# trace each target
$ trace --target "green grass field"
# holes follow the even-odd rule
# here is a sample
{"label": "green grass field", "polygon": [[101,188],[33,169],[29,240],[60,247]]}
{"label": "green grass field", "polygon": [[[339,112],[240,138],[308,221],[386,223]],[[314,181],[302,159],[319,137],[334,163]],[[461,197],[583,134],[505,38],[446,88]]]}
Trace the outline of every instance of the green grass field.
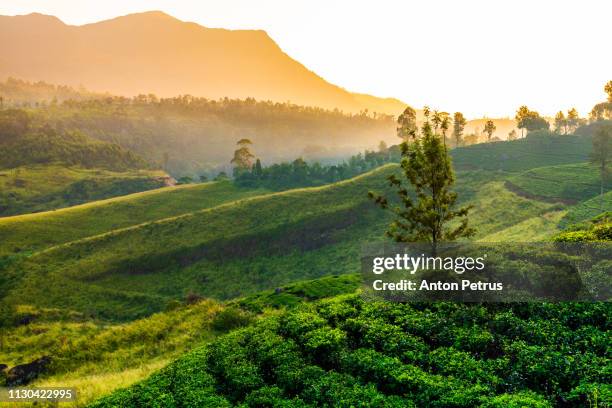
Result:
{"label": "green grass field", "polygon": [[[218,299],[230,299],[299,280],[356,272],[359,267],[359,255],[362,244],[381,239],[390,218],[366,199],[368,190],[387,191],[385,176],[398,170],[396,165],[389,165],[353,179],[322,187],[301,189],[261,195],[230,202],[206,209],[85,238],[16,260],[7,270],[12,283],[9,299],[18,304],[29,298],[38,307],[60,307],[104,319],[129,320],[160,311],[169,300],[182,298],[190,292]],[[457,190],[465,203],[474,205],[473,224],[478,230],[478,238],[504,239],[504,230],[556,210],[556,205],[525,199],[505,189],[502,181],[495,181],[488,172],[463,172],[458,175]],[[550,225],[548,231],[555,232],[555,228]]]}
{"label": "green grass field", "polygon": [[69,167],[59,164],[33,165],[7,169],[0,169],[0,217],[50,210],[121,195],[158,188],[164,185],[161,177],[166,175],[163,171],[147,170],[128,170],[119,172],[101,169],[91,169],[79,167]]}
{"label": "green grass field", "polygon": [[181,215],[227,202],[265,193],[265,190],[249,190],[237,188],[230,181],[222,181],[160,188],[152,191],[142,192],[53,211],[4,218],[0,218],[0,234],[3,238],[0,244],[0,256],[24,252],[30,252],[95,235],[152,221]]}

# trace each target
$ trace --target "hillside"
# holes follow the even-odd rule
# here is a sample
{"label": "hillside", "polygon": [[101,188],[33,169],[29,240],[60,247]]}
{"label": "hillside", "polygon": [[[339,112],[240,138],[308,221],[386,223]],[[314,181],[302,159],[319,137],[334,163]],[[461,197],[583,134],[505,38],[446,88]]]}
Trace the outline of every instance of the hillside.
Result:
{"label": "hillside", "polygon": [[[276,378],[264,378],[273,391],[265,388],[253,393],[232,385],[233,393],[217,386],[220,377],[232,384],[231,374],[220,367],[195,388],[165,388],[168,380],[177,385],[196,366],[199,373],[209,373],[208,360],[199,358],[225,344],[238,351],[233,334],[214,340],[227,330],[259,321],[246,332],[291,341],[285,334],[266,331],[279,319],[290,319],[293,314],[285,307],[311,308],[303,302],[355,292],[362,244],[381,240],[389,219],[366,198],[367,190],[387,191],[385,176],[398,171],[392,163],[352,179],[324,186],[273,193],[238,188],[228,181],[171,187],[50,212],[0,219],[0,234],[10,239],[0,245],[0,297],[18,307],[18,318],[30,322],[5,331],[0,360],[13,365],[48,353],[54,355],[54,364],[33,386],[71,385],[83,391],[80,405],[141,380],[145,381],[98,402],[98,406],[148,404],[146,395],[157,399],[160,391],[175,402],[186,402],[183,391],[215,406],[254,398],[301,399],[317,405],[334,398],[372,398],[405,406],[426,400],[452,402],[456,406],[505,406],[511,401],[547,407],[559,398],[583,401],[596,385],[602,335],[600,306],[587,304],[588,309],[567,310],[577,318],[551,326],[542,326],[549,318],[566,312],[555,309],[516,309],[512,306],[462,306],[453,312],[445,309],[444,324],[423,327],[408,344],[416,354],[394,355],[392,350],[376,344],[368,332],[352,332],[353,316],[333,317],[334,333],[354,339],[342,351],[347,359],[355,352],[371,354],[389,364],[403,364],[412,376],[415,389],[406,395],[391,391],[371,376],[354,372],[343,363],[333,367],[342,379],[318,377],[331,393],[288,392]],[[561,219],[578,207],[519,195],[507,188],[507,179],[525,174],[473,170],[457,172],[457,187],[462,203],[474,205],[470,223],[478,229],[476,240],[495,242],[546,240],[558,233]],[[318,311],[370,307],[368,314],[385,320],[388,307],[348,296],[314,305],[317,311],[305,320],[319,322]],[[393,312],[394,317],[404,313],[411,322],[439,321],[443,311],[418,305]],[[582,361],[547,341],[552,337],[585,351]],[[533,171],[567,177],[566,166],[541,167],[549,158],[542,158]],[[537,386],[541,370],[564,382],[559,388]],[[325,344],[327,323],[311,335],[313,344]],[[565,367],[553,372],[556,363],[566,358],[579,371],[566,375]],[[387,329],[391,323],[375,320],[377,332],[395,340]],[[531,369],[536,354],[551,359],[551,364]],[[298,356],[327,371],[327,363],[312,361],[310,351]],[[534,332],[536,326],[548,336],[521,335]],[[488,380],[475,387],[473,374]],[[525,331],[510,334],[508,323]],[[253,372],[259,372],[259,360],[253,356]],[[177,364],[170,362],[187,351]],[[577,330],[576,319],[586,319]],[[493,327],[481,322],[498,321]],[[490,350],[491,356],[477,350]]]}
{"label": "hillside", "polygon": [[[148,170],[136,170],[114,171],[102,169],[83,168],[79,166],[67,166],[59,164],[38,164],[6,169],[0,169],[0,225],[9,216],[52,210],[77,205],[83,203],[159,188],[165,186],[167,181],[167,175],[164,171]],[[14,236],[1,234],[3,242],[0,246],[3,247],[13,240]],[[0,256],[4,252],[0,248]]]}
{"label": "hillside", "polygon": [[[87,312],[105,319],[118,320],[134,319],[158,311],[166,301],[183,297],[188,291],[219,299],[228,299],[298,280],[336,274],[354,273],[359,267],[359,253],[362,243],[381,239],[389,218],[374,207],[366,197],[369,190],[386,191],[385,176],[397,170],[396,165],[389,165],[349,180],[322,187],[301,189],[262,195],[223,204],[214,207],[78,240],[25,258],[15,258],[7,268],[8,283],[3,287],[11,288],[8,300],[31,299],[38,307],[58,307]],[[507,229],[521,222],[556,210],[553,204],[534,202],[504,190],[503,183],[485,172],[460,173],[457,189],[464,202],[475,204],[473,222],[482,237]],[[51,276],[53,285],[46,285],[42,296],[41,278],[48,282]],[[553,223],[548,232],[556,231]]]}
{"label": "hillside", "polygon": [[292,161],[296,158],[338,160],[352,154],[377,147],[380,140],[386,140],[389,144],[397,142],[394,120],[391,116],[358,114],[351,115],[336,111],[287,103],[277,103],[247,99],[228,99],[214,100],[184,96],[160,99],[154,96],[143,96],[131,98],[108,97],[104,99],[73,101],[31,109],[32,114],[46,122],[84,133],[95,139],[117,144],[166,169],[175,176],[207,174],[212,177],[221,169],[228,171],[238,139],[247,138],[253,142],[252,152],[265,163]]}
{"label": "hillside", "polygon": [[224,304],[210,300],[197,299],[169,302],[165,311],[140,320],[123,324],[110,324],[89,319],[81,314],[65,312],[59,309],[36,309],[29,306],[20,307],[18,313],[22,318],[27,316],[33,321],[29,324],[7,329],[3,332],[0,360],[10,366],[22,363],[25,349],[29,358],[36,358],[46,355],[53,355],[54,365],[32,386],[47,387],[61,386],[77,388],[79,396],[76,406],[84,406],[100,396],[142,380],[183,354],[230,330],[253,322],[257,316],[252,312],[262,313],[264,309],[296,305],[308,299],[313,300],[354,292],[358,286],[358,277],[354,275],[340,277],[328,277],[313,281],[305,281],[283,287],[281,295],[270,290],[245,298],[233,304]]}
{"label": "hillside", "polygon": [[451,151],[454,167],[460,170],[471,169],[480,169],[509,172],[519,172],[539,167],[586,162],[592,149],[591,136],[563,136],[547,132],[529,135],[525,138],[511,141],[484,143],[457,148]]}
{"label": "hillside", "polygon": [[[507,187],[520,194],[554,202],[562,202],[573,204],[598,196],[601,188],[599,170],[594,166],[587,163],[579,163],[565,165],[535,168],[507,178]],[[612,181],[603,184],[604,191],[612,190]]]}
{"label": "hillside", "polygon": [[[326,81],[283,52],[263,30],[230,30],[206,28],[194,23],[184,22],[161,12],[153,11],[125,16],[82,26],[68,26],[55,17],[38,14],[0,17],[0,79],[11,77],[77,86],[83,85],[92,90],[127,96],[152,93],[165,97],[186,94],[211,98],[253,98],[280,102],[290,101],[294,103],[355,112],[367,109],[394,115],[403,110],[405,104],[398,100],[358,96]],[[38,51],[34,53],[23,53],[24,49]]]}
{"label": "hillside", "polygon": [[607,303],[505,304],[471,305],[454,303],[404,304],[368,301],[356,294],[299,306],[217,339],[210,344],[194,350],[140,383],[112,394],[91,405],[96,408],[123,406],[148,406],[153,405],[218,407],[247,406],[351,407],[357,406],[398,407],[519,407],[546,408],[560,405],[585,406],[596,397],[604,407],[611,401],[605,372],[607,324],[610,308]]}
{"label": "hillside", "polygon": [[153,170],[151,165],[135,154],[113,143],[93,139],[78,131],[65,129],[60,123],[52,124],[25,110],[19,109],[0,110],[0,217],[11,215],[54,209],[115,196],[161,187],[169,181],[167,174],[162,171]]}
{"label": "hillside", "polygon": [[237,188],[230,181],[221,181],[159,188],[151,191],[136,193],[54,211],[10,217],[0,218],[0,236],[5,237],[0,244],[0,256],[23,252],[27,253],[42,250],[49,247],[116,230],[129,227],[143,223],[182,215],[206,208],[213,207],[223,203],[265,193],[265,190],[250,190]]}

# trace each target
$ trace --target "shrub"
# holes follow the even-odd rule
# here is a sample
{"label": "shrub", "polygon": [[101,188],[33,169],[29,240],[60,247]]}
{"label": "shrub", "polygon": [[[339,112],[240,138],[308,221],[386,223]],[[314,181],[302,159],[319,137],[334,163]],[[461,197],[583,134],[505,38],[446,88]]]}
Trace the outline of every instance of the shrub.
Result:
{"label": "shrub", "polygon": [[249,325],[253,320],[253,315],[250,313],[240,309],[232,307],[228,307],[215,314],[210,326],[215,330],[220,331],[228,331]]}

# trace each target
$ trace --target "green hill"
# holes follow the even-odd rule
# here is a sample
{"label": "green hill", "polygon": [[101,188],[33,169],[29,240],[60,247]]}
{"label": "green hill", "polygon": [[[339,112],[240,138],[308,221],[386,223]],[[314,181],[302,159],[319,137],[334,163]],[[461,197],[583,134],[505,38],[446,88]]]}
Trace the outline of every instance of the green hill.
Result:
{"label": "green hill", "polygon": [[[564,202],[574,204],[578,202],[587,200],[600,194],[600,174],[596,167],[587,163],[578,163],[565,165],[535,168],[507,178],[508,187],[514,191],[524,195],[545,200]],[[612,189],[612,180],[603,186],[605,192]]]}
{"label": "green hill", "polygon": [[[69,166],[58,164],[39,165],[41,164],[0,170],[0,217],[6,217],[19,214],[32,213],[66,207],[96,200],[164,187],[167,176],[165,172],[153,170],[138,170],[116,171]],[[7,235],[0,244],[3,248],[16,237]],[[31,236],[30,239],[39,239],[41,236]],[[7,219],[0,218],[0,225]],[[0,247],[0,256],[5,252]]]}
{"label": "green hill", "polygon": [[[129,320],[159,311],[168,300],[182,298],[189,292],[219,299],[228,299],[295,281],[328,275],[353,273],[359,269],[359,251],[363,243],[381,239],[390,218],[381,212],[366,198],[369,190],[386,191],[385,176],[398,170],[396,165],[388,165],[353,179],[322,187],[300,189],[243,199],[178,216],[145,223],[74,241],[25,258],[17,258],[6,268],[12,289],[8,298],[17,303],[23,303],[25,299],[40,307],[61,307],[112,320]],[[525,220],[541,216],[556,209],[554,205],[525,199],[510,192],[488,172],[463,172],[458,175],[457,189],[464,202],[475,204],[473,222],[483,237],[513,226]],[[66,217],[79,214],[66,211]]]}
{"label": "green hill", "polygon": [[60,123],[51,124],[47,121],[24,110],[16,109],[0,110],[0,147],[2,151],[0,158],[0,169],[14,168],[26,165],[61,163],[68,166],[78,166],[88,168],[98,168],[117,171],[148,168],[147,163],[130,151],[126,150],[115,144],[90,138],[81,132],[74,130],[66,130],[64,125]]}
{"label": "green hill", "polygon": [[168,177],[164,172],[152,170],[151,166],[130,151],[124,149],[115,144],[92,139],[77,131],[66,130],[60,122],[54,126],[22,109],[0,109],[0,217],[59,208],[95,200],[147,190],[164,186]]}
{"label": "green hill", "polygon": [[[0,256],[18,253],[36,251],[52,246],[155,220],[173,217],[236,200],[264,193],[266,190],[250,190],[238,188],[228,181],[202,183],[160,188],[150,191],[132,194],[48,212],[10,217],[0,218],[0,236],[6,237],[0,243]],[[41,176],[37,180],[44,180]]]}
{"label": "green hill", "polygon": [[540,167],[583,162],[587,161],[592,148],[590,136],[563,136],[547,132],[535,132],[523,139],[511,141],[484,143],[457,148],[452,151],[453,163],[457,169],[481,169],[514,172],[523,171]]}
{"label": "green hill", "polygon": [[61,309],[36,309],[29,306],[20,307],[18,313],[22,318],[28,316],[33,323],[6,329],[3,333],[0,360],[11,367],[25,362],[24,359],[32,359],[47,355],[53,355],[53,364],[43,376],[31,385],[41,387],[76,387],[79,397],[76,405],[80,407],[117,388],[125,387],[143,379],[171,362],[179,356],[229,330],[252,322],[255,318],[253,311],[260,313],[267,309],[295,305],[308,300],[315,300],[355,291],[359,284],[357,275],[348,275],[343,277],[326,277],[318,280],[301,282],[283,287],[282,292],[268,291],[241,299],[234,304],[226,305],[211,300],[193,299],[191,303],[171,302],[165,311],[137,321],[121,324],[111,324],[89,319],[81,314],[67,312]]}
{"label": "green hill", "polygon": [[602,196],[597,196],[585,201],[579,203],[575,206],[572,207],[560,222],[560,226],[564,228],[570,225],[582,222],[593,218],[603,212],[612,210],[612,191],[609,191]]}

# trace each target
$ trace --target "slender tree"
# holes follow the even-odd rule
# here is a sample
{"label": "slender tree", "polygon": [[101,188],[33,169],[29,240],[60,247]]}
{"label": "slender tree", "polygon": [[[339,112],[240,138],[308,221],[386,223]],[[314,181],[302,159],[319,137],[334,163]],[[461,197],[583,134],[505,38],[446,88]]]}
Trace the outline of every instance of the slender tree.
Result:
{"label": "slender tree", "polygon": [[555,128],[555,132],[558,133],[564,132],[564,134],[568,134],[567,133],[568,122],[563,111],[560,111],[556,114],[554,124]]}
{"label": "slender tree", "polygon": [[440,123],[440,127],[443,138],[443,142],[445,149],[447,146],[446,139],[446,135],[450,126],[450,118],[448,113],[446,112],[441,112],[440,115],[441,120]]}
{"label": "slender tree", "polygon": [[600,174],[600,211],[603,212],[603,204],[604,184],[609,173],[609,166],[612,160],[612,125],[605,125],[599,127],[592,140],[592,151],[590,157],[590,162],[598,167]]}
{"label": "slender tree", "polygon": [[575,108],[573,108],[568,111],[567,117],[567,121],[566,134],[573,133],[581,124],[583,122]]}
{"label": "slender tree", "polygon": [[609,80],[604,87],[604,90],[607,94],[608,98],[608,102],[611,102],[612,104],[612,80]]}
{"label": "slender tree", "polygon": [[496,129],[496,126],[492,120],[487,120],[485,124],[484,131],[487,135],[487,139],[489,143],[491,140],[491,138]]}
{"label": "slender tree", "polygon": [[443,119],[442,118],[442,112],[437,111],[439,110],[434,110],[432,116],[431,123],[433,126],[433,130],[434,134],[437,134],[437,132],[441,125]]}
{"label": "slender tree", "polygon": [[455,147],[459,147],[461,143],[465,126],[467,122],[464,116],[461,112],[455,112],[453,119],[453,136],[455,140]]}
{"label": "slender tree", "polygon": [[[401,164],[402,176],[391,175],[388,179],[390,186],[396,189],[400,201],[399,205],[391,204],[387,198],[374,192],[368,192],[369,197],[382,208],[395,214],[396,218],[385,234],[397,242],[430,242],[435,255],[439,242],[455,240],[459,238],[472,236],[476,231],[468,226],[468,214],[470,206],[456,209],[457,194],[451,191],[455,178],[448,152],[442,144],[439,136],[433,133],[430,123],[426,121],[422,129],[422,137],[411,143],[402,143],[401,147],[402,159]],[[416,196],[415,200],[411,196],[407,184],[411,184]],[[454,223],[457,218],[460,223]]]}

